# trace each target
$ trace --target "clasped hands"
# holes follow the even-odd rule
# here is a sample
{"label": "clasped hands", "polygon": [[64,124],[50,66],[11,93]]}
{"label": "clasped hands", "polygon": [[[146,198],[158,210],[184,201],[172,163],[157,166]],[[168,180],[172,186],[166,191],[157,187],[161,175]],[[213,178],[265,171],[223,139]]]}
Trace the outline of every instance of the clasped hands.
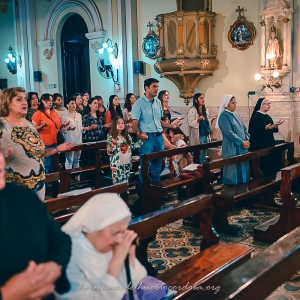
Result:
{"label": "clasped hands", "polygon": [[33,261],[30,261],[27,267],[24,271],[13,276],[2,286],[1,290],[3,299],[11,300],[20,299],[26,300],[29,299],[39,300],[45,297],[50,294],[54,291],[54,283],[61,274],[61,267],[57,263],[49,261],[45,263],[37,264]]}
{"label": "clasped hands", "polygon": [[250,148],[250,143],[247,139],[247,141],[243,141],[242,144],[243,148],[246,149]]}
{"label": "clasped hands", "polygon": [[272,129],[279,126],[280,125],[285,121],[283,120],[279,119],[281,120],[279,120],[275,123],[273,125],[269,124],[265,126],[265,129],[268,130]]}
{"label": "clasped hands", "polygon": [[148,135],[144,132],[142,132],[138,135],[138,139],[139,138],[143,141],[147,140],[148,139]]}

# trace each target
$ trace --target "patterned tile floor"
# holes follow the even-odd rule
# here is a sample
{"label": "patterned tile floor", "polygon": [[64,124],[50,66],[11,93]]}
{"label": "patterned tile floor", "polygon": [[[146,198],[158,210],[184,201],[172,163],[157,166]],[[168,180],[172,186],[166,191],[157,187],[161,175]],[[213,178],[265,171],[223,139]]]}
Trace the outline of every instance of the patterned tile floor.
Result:
{"label": "patterned tile floor", "polygon": [[[161,228],[157,235],[157,239],[149,245],[148,252],[148,257],[156,269],[157,267],[159,274],[195,254],[199,252],[199,247],[201,240],[199,229],[183,225],[181,220]],[[238,228],[239,232],[235,237],[223,234],[220,234],[221,241],[238,243],[251,246],[255,249],[252,255],[255,255],[264,250],[270,244],[254,241],[252,237],[252,229],[256,226],[268,220],[276,215],[276,212],[267,211],[259,209],[255,209],[251,207],[239,206],[230,212],[229,222]],[[300,278],[295,280],[286,282],[282,285],[267,298],[269,300],[289,300],[300,299]],[[179,200],[164,204],[165,206],[178,201]],[[177,197],[172,194],[173,199]]]}

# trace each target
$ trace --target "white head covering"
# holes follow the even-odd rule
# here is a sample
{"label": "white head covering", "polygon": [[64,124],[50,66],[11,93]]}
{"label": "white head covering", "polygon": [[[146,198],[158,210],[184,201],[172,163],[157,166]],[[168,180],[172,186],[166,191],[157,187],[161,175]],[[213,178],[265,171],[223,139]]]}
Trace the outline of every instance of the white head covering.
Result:
{"label": "white head covering", "polygon": [[219,128],[219,119],[221,114],[225,109],[228,105],[230,101],[234,95],[226,94],[227,95],[223,96],[219,110],[218,117],[216,123],[215,128]]}
{"label": "white head covering", "polygon": [[103,193],[94,196],[85,203],[75,214],[61,229],[72,237],[77,237],[82,233],[80,232],[90,233],[102,230],[102,229],[127,218],[130,219],[131,213],[128,207],[124,201],[116,194],[112,193]]}

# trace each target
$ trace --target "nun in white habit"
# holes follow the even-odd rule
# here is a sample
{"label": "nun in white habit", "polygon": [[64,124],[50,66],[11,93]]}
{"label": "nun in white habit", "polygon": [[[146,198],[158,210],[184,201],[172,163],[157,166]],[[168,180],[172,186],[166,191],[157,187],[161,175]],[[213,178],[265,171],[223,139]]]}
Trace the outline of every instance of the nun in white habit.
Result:
{"label": "nun in white habit", "polygon": [[135,257],[135,246],[132,245],[132,241],[136,238],[137,234],[127,229],[131,216],[129,209],[122,199],[117,194],[105,193],[94,196],[81,207],[78,211],[61,229],[72,237],[72,254],[70,262],[67,268],[67,276],[71,284],[71,290],[67,293],[62,295],[58,295],[59,299],[82,300],[120,300],[127,291],[123,287],[127,286],[127,281],[124,263],[127,254],[129,254],[131,277],[133,286],[136,286],[147,274],[146,270]]}
{"label": "nun in white habit", "polygon": [[[234,112],[236,109],[236,98],[232,95],[226,94],[222,99],[220,107],[217,121],[216,128],[220,128],[223,137],[222,142],[222,158],[226,158],[247,153],[250,146],[249,139],[249,135],[247,129],[242,120],[240,116]],[[224,184],[233,184],[233,185],[250,181],[250,174],[249,161],[233,165],[228,166],[222,168],[221,177],[221,182]]]}

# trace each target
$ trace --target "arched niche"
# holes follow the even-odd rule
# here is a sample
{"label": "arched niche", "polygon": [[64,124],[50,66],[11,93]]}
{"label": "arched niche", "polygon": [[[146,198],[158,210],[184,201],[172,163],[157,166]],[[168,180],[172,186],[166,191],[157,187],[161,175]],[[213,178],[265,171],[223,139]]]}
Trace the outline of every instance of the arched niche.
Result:
{"label": "arched niche", "polygon": [[98,46],[102,43],[105,36],[105,32],[103,29],[103,25],[101,16],[99,11],[95,3],[91,0],[56,0],[50,9],[46,18],[43,37],[43,41],[38,42],[39,46],[42,47],[45,55],[45,51],[48,50],[47,53],[52,52],[47,59],[51,59],[53,52],[53,47],[56,40],[56,36],[58,28],[61,27],[61,21],[66,19],[70,14],[75,13],[79,14],[85,21],[88,28],[88,32],[85,36],[90,40],[92,48],[96,51]]}

